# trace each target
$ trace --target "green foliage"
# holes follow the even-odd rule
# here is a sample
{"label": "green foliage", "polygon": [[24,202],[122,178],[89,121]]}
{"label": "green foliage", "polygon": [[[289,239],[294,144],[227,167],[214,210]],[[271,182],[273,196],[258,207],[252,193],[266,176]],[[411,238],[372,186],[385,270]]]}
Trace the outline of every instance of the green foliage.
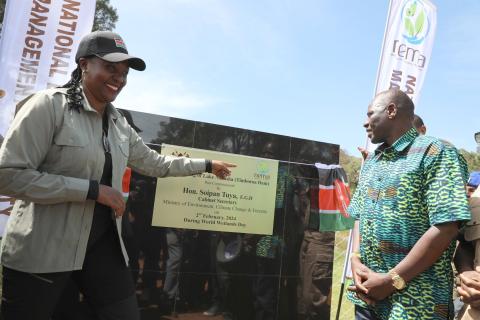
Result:
{"label": "green foliage", "polygon": [[[359,177],[362,161],[361,156],[357,157],[349,155],[347,151],[340,149],[340,164],[344,169],[347,174],[349,181],[349,185],[352,193],[354,192],[358,184]],[[360,151],[359,154],[360,156]]]}
{"label": "green foliage", "polygon": [[[114,29],[117,21],[118,21],[118,17],[117,10],[110,4],[110,0],[97,0],[96,4],[96,8],[94,20],[93,31],[100,30],[106,31],[108,30],[110,31]],[[7,0],[0,0],[0,27],[3,22],[6,2]],[[10,1],[19,1],[17,0],[8,0]]]}
{"label": "green foliage", "polygon": [[96,30],[105,31],[110,31],[114,29],[117,21],[118,21],[118,17],[117,10],[110,4],[110,0],[97,0],[96,4],[96,8],[94,22],[93,26],[92,31],[98,31]]}
{"label": "green foliage", "polygon": [[458,150],[464,157],[467,162],[468,166],[469,172],[476,171],[480,171],[480,154],[475,152],[470,152],[466,150],[462,149]]}
{"label": "green foliage", "polygon": [[4,17],[4,13],[6,4],[6,0],[0,0],[0,29],[1,31],[1,26],[3,22]]}

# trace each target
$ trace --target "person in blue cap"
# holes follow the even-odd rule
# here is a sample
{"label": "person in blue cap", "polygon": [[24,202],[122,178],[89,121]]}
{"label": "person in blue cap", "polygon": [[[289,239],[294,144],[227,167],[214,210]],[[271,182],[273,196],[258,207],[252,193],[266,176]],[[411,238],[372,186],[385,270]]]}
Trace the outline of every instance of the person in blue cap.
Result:
{"label": "person in blue cap", "polygon": [[480,184],[480,171],[475,171],[470,173],[469,179],[467,183],[467,196],[469,197],[473,194]]}
{"label": "person in blue cap", "polygon": [[457,319],[466,320],[480,319],[480,188],[477,187],[480,185],[480,172],[471,172],[467,185],[467,192],[469,199],[471,214],[471,219],[466,225],[464,229],[463,236],[459,239],[459,243],[455,257],[455,264],[459,275],[460,283],[456,289],[464,305]]}

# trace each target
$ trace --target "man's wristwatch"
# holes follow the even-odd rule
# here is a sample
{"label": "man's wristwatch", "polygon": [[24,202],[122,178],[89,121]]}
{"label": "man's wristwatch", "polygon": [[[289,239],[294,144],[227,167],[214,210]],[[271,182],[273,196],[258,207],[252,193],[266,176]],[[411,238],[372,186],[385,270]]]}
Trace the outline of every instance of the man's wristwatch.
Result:
{"label": "man's wristwatch", "polygon": [[399,274],[392,270],[391,269],[388,273],[391,277],[393,282],[393,286],[398,290],[402,290],[406,287],[406,283],[405,281]]}

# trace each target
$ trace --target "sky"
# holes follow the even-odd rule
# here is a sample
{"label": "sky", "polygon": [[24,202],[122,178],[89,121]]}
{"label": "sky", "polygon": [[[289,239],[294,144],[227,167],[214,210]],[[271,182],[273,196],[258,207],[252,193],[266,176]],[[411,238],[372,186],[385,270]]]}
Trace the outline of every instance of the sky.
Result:
{"label": "sky", "polygon": [[[119,19],[115,29],[123,38],[130,53],[144,59],[148,68],[143,72],[131,70],[127,84],[115,103],[117,107],[158,114],[338,144],[349,153],[358,156],[357,147],[365,145],[366,136],[362,125],[365,120],[367,107],[372,99],[388,9],[388,1],[319,0],[109,0],[118,11]],[[459,147],[474,152],[477,146],[472,135],[480,130],[480,0],[433,0],[437,8],[437,31],[431,59],[416,111],[425,121],[429,134],[449,141]]]}

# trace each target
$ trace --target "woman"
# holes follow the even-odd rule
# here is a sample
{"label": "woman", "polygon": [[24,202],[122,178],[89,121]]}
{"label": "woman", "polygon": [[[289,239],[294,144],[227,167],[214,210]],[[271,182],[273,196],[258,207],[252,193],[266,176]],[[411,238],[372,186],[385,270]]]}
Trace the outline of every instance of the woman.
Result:
{"label": "woman", "polygon": [[61,88],[45,90],[31,97],[25,102],[15,118],[0,150],[0,193],[17,198],[2,244],[3,286],[2,314],[4,320],[49,319],[64,288],[70,279],[74,280],[98,319],[139,319],[132,278],[127,266],[128,259],[121,237],[121,217],[125,209],[125,203],[120,192],[122,176],[127,165],[142,174],[159,177],[189,175],[212,171],[219,179],[228,176],[233,165],[224,162],[163,156],[148,148],[111,103],[125,86],[129,69],[145,70],[144,60],[129,55],[122,38],[113,32],[94,32],[82,39],[76,57],[77,67],[68,83]]}

